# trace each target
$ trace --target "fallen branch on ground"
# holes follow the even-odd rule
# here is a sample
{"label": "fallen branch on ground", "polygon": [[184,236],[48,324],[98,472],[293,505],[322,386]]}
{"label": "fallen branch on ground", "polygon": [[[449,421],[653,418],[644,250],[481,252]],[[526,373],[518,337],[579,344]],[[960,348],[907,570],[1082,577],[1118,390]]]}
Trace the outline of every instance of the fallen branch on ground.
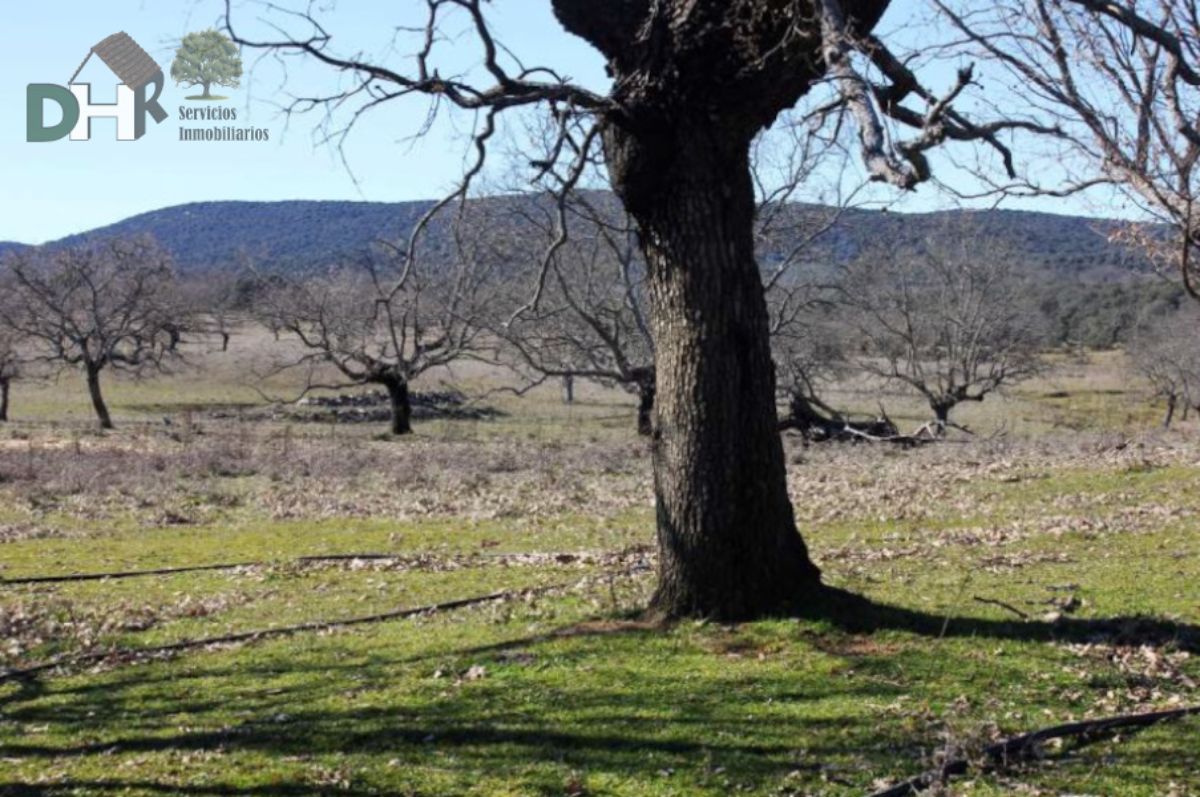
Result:
{"label": "fallen branch on ground", "polygon": [[[1027,733],[988,746],[982,752],[982,757],[988,760],[990,767],[998,767],[1035,757],[1041,743],[1054,739],[1075,738],[1090,740],[1114,730],[1125,728],[1145,728],[1162,722],[1176,720],[1195,715],[1200,717],[1200,706],[1138,714],[1123,715],[1063,724]],[[958,758],[946,762],[941,766],[883,790],[872,793],[869,797],[907,797],[948,781],[952,776],[966,774],[972,765],[968,759]]]}
{"label": "fallen branch on ground", "polygon": [[0,683],[13,680],[28,680],[42,673],[64,667],[91,664],[111,659],[139,659],[210,646],[253,641],[302,633],[376,623],[461,608],[483,603],[544,594],[548,592],[569,588],[573,583],[559,584],[548,586],[516,589],[370,615],[327,621],[320,621],[190,640],[149,647],[115,649],[98,652],[65,656],[36,665],[0,672]]}
{"label": "fallen branch on ground", "polygon": [[55,576],[39,576],[8,579],[0,577],[0,586],[9,585],[22,585],[90,581],[112,579],[123,579],[149,576],[206,571],[227,570],[265,566],[263,562],[247,562],[245,563],[227,563],[132,571],[122,571],[102,573],[74,574]]}
{"label": "fallen branch on ground", "polygon": [[[328,562],[382,562],[412,560],[420,565],[426,565],[449,561],[471,564],[473,560],[519,560],[523,557],[538,557],[564,564],[596,558],[606,552],[523,552],[468,554],[447,559],[422,558],[420,554],[350,553],[299,556],[290,562],[301,565]],[[262,568],[286,564],[288,559],[274,562],[260,561],[187,566],[179,567],[97,573],[71,574],[52,576],[35,576],[6,579],[0,576],[0,587],[9,586],[126,579],[133,578],[210,571]],[[640,552],[635,550],[615,552],[616,557]]]}
{"label": "fallen branch on ground", "polygon": [[974,595],[973,600],[979,603],[996,606],[1011,612],[1026,620],[1030,619],[1029,614],[1003,601]]}

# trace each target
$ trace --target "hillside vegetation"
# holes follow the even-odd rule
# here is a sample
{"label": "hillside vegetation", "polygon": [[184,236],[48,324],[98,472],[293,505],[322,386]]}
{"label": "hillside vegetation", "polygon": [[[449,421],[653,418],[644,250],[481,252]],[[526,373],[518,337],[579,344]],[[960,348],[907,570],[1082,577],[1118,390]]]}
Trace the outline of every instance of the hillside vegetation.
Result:
{"label": "hillside vegetation", "polygon": [[[1046,339],[1050,344],[1106,348],[1127,342],[1138,321],[1177,309],[1182,293],[1169,282],[1158,283],[1142,255],[1109,240],[1119,221],[1024,211],[994,210],[901,214],[858,209],[837,212],[829,207],[789,204],[774,222],[778,231],[764,243],[759,258],[768,270],[793,250],[797,242],[835,217],[837,222],[806,247],[798,264],[806,275],[823,275],[869,252],[881,240],[894,250],[917,251],[956,240],[966,233],[1002,245],[1032,277],[1030,282],[1045,320]],[[254,266],[260,272],[304,272],[322,270],[365,251],[379,240],[404,241],[433,203],[429,201],[389,203],[317,201],[246,202],[197,202],[156,210],[48,244],[53,247],[117,237],[151,235],[170,253],[183,276]],[[527,195],[484,198],[494,218],[510,218],[514,238],[526,233],[518,219],[539,201]],[[428,229],[430,249],[448,251],[448,222],[440,216]],[[615,200],[605,192],[593,192],[590,200],[605,213],[617,213]],[[22,245],[0,242],[0,255]]]}
{"label": "hillside vegetation", "polygon": [[[60,243],[76,243],[85,239],[151,234],[175,256],[178,266],[186,272],[237,265],[247,255],[278,269],[325,268],[331,259],[361,251],[380,238],[403,239],[433,203],[428,201],[390,203],[319,201],[242,202],[197,202],[160,209],[63,239]],[[919,248],[922,240],[954,239],[969,227],[977,235],[1004,241],[1014,253],[1049,276],[1096,282],[1118,277],[1124,279],[1145,270],[1145,264],[1134,252],[1109,242],[1109,235],[1120,223],[1108,220],[1013,210],[947,211],[923,214],[901,214],[851,208],[843,212],[836,226],[817,240],[804,258],[814,263],[842,262],[868,249],[871,242],[887,240],[899,248]],[[833,214],[830,208],[797,203],[789,206],[784,226],[801,232]],[[531,202],[528,196],[482,199],[504,210]],[[767,263],[797,242],[783,235],[763,257]],[[608,205],[602,194],[596,201]]]}

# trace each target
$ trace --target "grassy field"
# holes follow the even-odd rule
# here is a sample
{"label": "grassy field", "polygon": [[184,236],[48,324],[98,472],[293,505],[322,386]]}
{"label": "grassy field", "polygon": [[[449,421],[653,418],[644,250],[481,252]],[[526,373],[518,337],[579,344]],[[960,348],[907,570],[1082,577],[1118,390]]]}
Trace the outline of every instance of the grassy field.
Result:
{"label": "grassy field", "polygon": [[[13,413],[28,420],[0,429],[0,579],[228,564],[240,567],[125,579],[0,585],[0,670],[82,654],[109,654],[32,679],[0,682],[0,794],[801,795],[861,795],[1007,736],[1073,719],[1200,704],[1200,439],[1194,426],[1157,433],[1155,408],[1122,376],[1115,354],[1062,365],[1053,376],[962,413],[981,439],[912,451],[842,446],[807,448],[788,438],[789,480],[799,523],[829,582],[865,598],[831,613],[732,626],[695,622],[657,628],[638,619],[654,580],[652,496],[646,445],[633,434],[633,405],[625,395],[590,387],[568,408],[550,388],[521,400],[499,394],[489,401],[506,414],[490,421],[424,421],[411,439],[382,440],[379,427],[214,420],[208,410],[247,408],[261,398],[244,377],[262,340],[235,340],[235,349],[167,379],[110,385],[118,431],[93,434],[75,379],[15,391]],[[955,779],[946,794],[1200,795],[1200,718],[1046,749],[1039,761]],[[361,616],[498,592],[505,597],[412,617],[150,654],[154,645]],[[495,374],[471,368],[429,379],[476,388]],[[887,408],[903,425],[924,420],[916,403],[895,396]],[[842,397],[873,409],[851,384]]]}

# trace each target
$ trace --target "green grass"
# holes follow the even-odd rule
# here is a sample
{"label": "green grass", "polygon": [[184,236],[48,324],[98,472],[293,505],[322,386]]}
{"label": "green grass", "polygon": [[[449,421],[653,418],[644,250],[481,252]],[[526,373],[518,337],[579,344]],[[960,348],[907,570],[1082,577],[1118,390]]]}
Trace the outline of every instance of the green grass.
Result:
{"label": "green grass", "polygon": [[[577,585],[561,593],[325,634],[307,634],[147,663],[127,663],[0,687],[0,794],[323,794],[518,795],[864,794],[876,781],[914,774],[945,746],[973,748],[995,738],[1076,717],[1198,701],[1182,679],[1200,677],[1195,660],[1180,653],[1195,649],[1200,540],[1191,518],[1171,513],[1084,532],[1034,526],[1014,540],[992,544],[967,543],[955,534],[1050,514],[1064,497],[1120,495],[1120,507],[1196,506],[1196,468],[1175,466],[1144,470],[1115,467],[1053,470],[1030,481],[967,479],[954,492],[973,501],[973,514],[947,510],[917,522],[841,519],[805,527],[829,580],[878,602],[847,618],[766,621],[733,627],[689,622],[663,630],[630,621],[652,584],[646,575],[608,580],[602,564],[467,567],[441,571],[289,567],[281,562],[302,553],[377,549],[444,557],[488,551],[613,550],[650,539],[651,517],[642,509],[606,519],[564,516],[533,523],[516,517],[468,524],[455,519],[255,521],[253,507],[201,527],[153,528],[133,519],[99,522],[78,537],[7,543],[1,551],[7,576],[232,560],[280,561],[268,569],[4,589],[0,607],[50,606],[62,622],[95,623],[89,645],[143,646],[213,634],[370,613],[503,589],[567,582]],[[1195,720],[1080,749],[1051,750],[1042,764],[963,781],[955,794],[1005,794],[1018,784],[1052,793],[1156,795],[1196,793],[1199,724]],[[1056,623],[1040,618],[1067,583],[1084,607]],[[27,662],[82,648],[69,634],[26,650]],[[144,631],[103,625],[103,618],[137,618],[143,610],[164,613]],[[1006,601],[1032,616],[1027,622],[974,596]],[[1145,615],[1159,619],[1114,629],[1100,621]],[[1157,669],[1140,644],[1173,662]]]}
{"label": "green grass", "polygon": [[[563,407],[551,389],[522,401],[496,397],[506,415],[489,422],[427,421],[412,440],[381,441],[376,428],[221,424],[201,417],[208,408],[258,400],[237,378],[253,341],[202,371],[143,383],[114,381],[110,398],[125,428],[100,437],[87,430],[86,406],[77,387],[26,386],[13,407],[35,420],[0,432],[0,541],[0,578],[254,561],[253,569],[0,588],[0,669],[79,652],[138,648],[222,634],[364,615],[502,590],[565,585],[552,592],[396,621],[67,669],[35,681],[0,683],[0,795],[410,794],[415,795],[858,795],[931,766],[941,750],[974,752],[995,739],[1077,718],[1200,703],[1200,457],[1188,432],[1140,447],[1084,446],[1062,431],[1080,422],[1104,431],[1154,423],[1102,358],[1078,372],[970,410],[978,427],[993,430],[1015,413],[1026,433],[1065,435],[1040,444],[946,446],[910,452],[851,447],[788,449],[797,520],[829,583],[865,598],[799,617],[728,626],[696,621],[658,628],[639,621],[654,575],[626,569],[654,540],[647,461],[627,396],[589,388],[575,407]],[[954,781],[951,794],[1200,795],[1200,719],[1083,745],[1052,746],[1040,762]],[[352,552],[403,554],[411,565],[296,565],[298,556]],[[184,439],[160,420],[195,413],[207,434]],[[566,552],[604,554],[581,560],[526,557]]]}

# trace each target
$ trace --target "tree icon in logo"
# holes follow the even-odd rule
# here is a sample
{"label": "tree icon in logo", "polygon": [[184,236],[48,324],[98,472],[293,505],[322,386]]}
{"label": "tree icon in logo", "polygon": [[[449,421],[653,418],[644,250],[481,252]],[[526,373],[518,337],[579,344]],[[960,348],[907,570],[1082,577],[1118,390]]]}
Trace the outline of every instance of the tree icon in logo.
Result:
{"label": "tree icon in logo", "polygon": [[215,85],[233,88],[238,87],[242,71],[242,62],[236,45],[225,35],[214,29],[188,33],[183,39],[171,67],[171,76],[179,86],[202,87],[202,94],[186,97],[190,100],[222,100],[226,97],[211,94],[211,86]]}

